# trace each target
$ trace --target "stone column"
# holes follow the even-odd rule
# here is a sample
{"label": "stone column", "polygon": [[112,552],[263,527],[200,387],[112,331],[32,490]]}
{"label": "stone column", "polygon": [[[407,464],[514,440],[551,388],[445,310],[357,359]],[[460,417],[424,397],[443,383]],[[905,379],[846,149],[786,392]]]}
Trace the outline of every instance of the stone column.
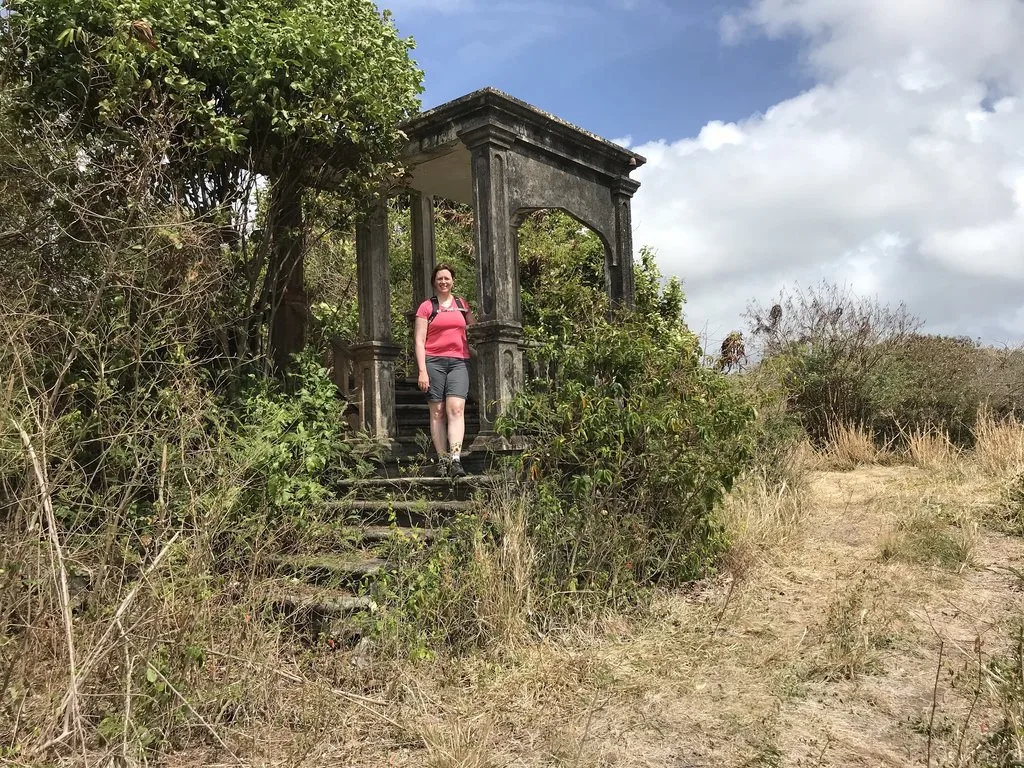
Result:
{"label": "stone column", "polygon": [[292,355],[302,351],[305,345],[305,331],[308,308],[304,284],[304,238],[301,185],[294,175],[286,174],[274,180],[271,195],[271,213],[270,224],[271,254],[267,278],[271,286],[270,348],[275,369],[280,375],[290,368]]}
{"label": "stone column", "polygon": [[518,266],[515,245],[515,233],[508,202],[509,150],[516,138],[514,134],[497,126],[487,125],[459,135],[471,153],[473,182],[474,236],[477,264],[478,306],[476,310],[477,324],[470,329],[470,339],[477,351],[475,364],[481,412],[480,444],[494,443],[495,423],[513,396],[523,386],[523,369],[521,352],[522,328]]}
{"label": "stone column", "polygon": [[387,201],[383,198],[373,205],[372,209],[357,226],[356,238],[359,326],[358,342],[352,347],[353,361],[362,425],[372,436],[382,440],[392,440],[397,434],[395,411],[395,377],[394,362],[400,350],[392,343]]}
{"label": "stone column", "polygon": [[619,178],[611,190],[614,212],[614,241],[611,245],[611,251],[606,270],[609,293],[613,303],[633,307],[635,303],[635,284],[631,212],[631,200],[640,185],[637,181],[627,178]]}
{"label": "stone column", "polygon": [[435,237],[435,224],[433,198],[413,189],[410,193],[410,206],[412,249],[412,308],[414,312],[421,302],[434,294],[431,282],[431,274],[436,262]]}

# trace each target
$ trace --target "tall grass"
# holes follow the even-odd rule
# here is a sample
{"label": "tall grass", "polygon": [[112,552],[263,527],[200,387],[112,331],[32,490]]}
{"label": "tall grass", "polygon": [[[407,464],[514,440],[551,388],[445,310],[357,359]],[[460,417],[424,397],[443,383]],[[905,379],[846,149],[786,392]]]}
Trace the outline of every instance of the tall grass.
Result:
{"label": "tall grass", "polygon": [[974,465],[984,474],[995,477],[1004,477],[1024,472],[1024,423],[1012,416],[997,420],[991,411],[985,410],[979,415],[974,429],[975,443],[973,454]]}
{"label": "tall grass", "polygon": [[932,470],[948,467],[955,463],[960,457],[960,450],[951,440],[947,431],[930,428],[915,428],[905,435],[906,445],[906,455],[912,465],[925,469]]}
{"label": "tall grass", "polygon": [[827,424],[825,444],[819,455],[823,468],[842,470],[852,470],[859,466],[874,464],[887,455],[885,451],[878,448],[869,429],[864,424],[832,421]]}
{"label": "tall grass", "polygon": [[499,534],[495,537],[477,537],[474,542],[473,554],[474,610],[480,634],[487,645],[505,648],[515,646],[527,636],[530,617],[535,609],[536,553],[527,531],[527,500],[518,489],[518,485],[509,481],[499,485],[491,495],[488,502],[489,522]]}
{"label": "tall grass", "polygon": [[749,473],[726,499],[718,514],[729,541],[729,549],[724,559],[724,566],[736,577],[742,577],[755,562],[769,558],[778,547],[797,532],[804,517],[807,501],[807,463],[810,449],[800,445],[788,469],[786,478],[772,483],[764,471],[759,469]]}

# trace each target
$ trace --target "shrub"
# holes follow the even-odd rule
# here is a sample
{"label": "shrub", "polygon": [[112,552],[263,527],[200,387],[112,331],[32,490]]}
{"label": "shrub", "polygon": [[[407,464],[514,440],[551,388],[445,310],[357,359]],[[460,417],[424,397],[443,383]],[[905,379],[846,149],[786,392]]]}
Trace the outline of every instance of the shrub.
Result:
{"label": "shrub", "polygon": [[835,423],[874,425],[874,409],[871,385],[882,368],[890,349],[906,340],[920,323],[901,305],[893,309],[875,300],[858,297],[847,289],[831,284],[823,283],[806,290],[784,291],[770,310],[753,301],[746,313],[752,336],[759,344],[762,360],[773,360],[773,370],[784,388],[788,403],[798,414],[810,437],[819,445],[827,442],[829,425]]}
{"label": "shrub", "polygon": [[936,429],[946,433],[955,445],[968,445],[971,441],[971,431],[982,402],[978,379],[979,349],[970,339],[914,334],[889,347],[866,388],[872,424],[877,435],[890,439],[902,434]]}
{"label": "shrub", "polygon": [[642,314],[622,312],[610,319],[596,311],[587,326],[577,328],[575,344],[549,344],[537,352],[560,371],[556,381],[542,382],[517,397],[499,427],[509,436],[527,434],[529,442],[522,459],[538,489],[529,525],[538,558],[538,570],[545,595],[574,594],[597,606],[630,598],[634,586],[659,581],[674,583],[700,575],[722,549],[723,537],[710,515],[751,457],[753,445],[753,409],[721,375],[701,366],[701,352],[689,333],[664,334]]}

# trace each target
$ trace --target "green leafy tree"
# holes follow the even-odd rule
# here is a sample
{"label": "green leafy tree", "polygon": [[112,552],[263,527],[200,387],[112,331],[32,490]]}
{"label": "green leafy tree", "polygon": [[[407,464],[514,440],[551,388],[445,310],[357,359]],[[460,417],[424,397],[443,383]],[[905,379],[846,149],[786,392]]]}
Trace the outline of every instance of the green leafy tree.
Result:
{"label": "green leafy tree", "polygon": [[408,57],[413,42],[399,37],[386,11],[382,16],[370,0],[185,0],[169,3],[152,0],[9,0],[6,22],[17,64],[12,79],[23,84],[18,112],[24,120],[70,121],[93,153],[130,138],[148,121],[157,120],[169,127],[172,138],[165,150],[171,172],[160,177],[195,208],[211,207],[229,198],[240,168],[277,175],[290,168],[307,175],[328,170],[335,185],[355,193],[391,174],[402,137],[397,124],[417,111],[422,74]]}

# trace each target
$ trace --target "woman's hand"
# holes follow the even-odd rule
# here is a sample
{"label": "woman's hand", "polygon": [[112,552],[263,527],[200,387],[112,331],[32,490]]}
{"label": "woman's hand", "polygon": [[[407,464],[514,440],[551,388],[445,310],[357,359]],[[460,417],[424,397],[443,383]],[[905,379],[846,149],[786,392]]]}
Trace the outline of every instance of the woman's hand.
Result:
{"label": "woman's hand", "polygon": [[429,379],[428,375],[426,371],[420,371],[418,375],[418,382],[417,382],[419,390],[426,392],[429,387]]}

